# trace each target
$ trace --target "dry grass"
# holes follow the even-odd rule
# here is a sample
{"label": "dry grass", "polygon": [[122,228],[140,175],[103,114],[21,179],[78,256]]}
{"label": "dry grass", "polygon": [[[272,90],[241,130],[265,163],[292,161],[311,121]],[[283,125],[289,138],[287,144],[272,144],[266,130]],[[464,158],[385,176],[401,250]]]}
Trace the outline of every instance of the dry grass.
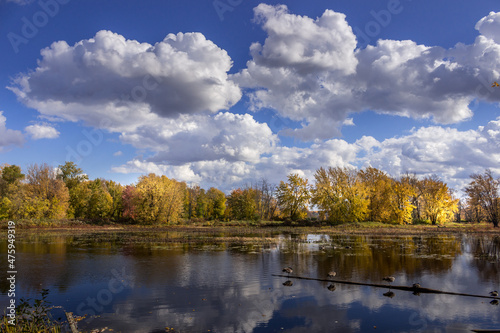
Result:
{"label": "dry grass", "polygon": [[[451,233],[482,234],[495,234],[500,235],[500,228],[494,228],[491,223],[449,223],[443,226],[435,226],[426,224],[416,225],[402,225],[386,224],[375,222],[349,223],[332,226],[319,225],[315,226],[285,226],[281,223],[269,222],[258,222],[234,221],[229,223],[219,222],[209,225],[205,224],[144,226],[140,225],[107,224],[103,225],[90,224],[76,220],[62,220],[58,221],[44,221],[37,223],[30,221],[16,221],[16,229],[18,233],[28,232],[32,230],[56,232],[61,233],[82,234],[90,232],[97,233],[130,232],[178,232],[194,236],[194,239],[207,238],[213,239],[234,238],[242,238],[246,239],[268,237],[268,241],[275,235],[281,233],[341,234],[376,235],[414,235]],[[0,224],[2,229],[7,229],[6,221]],[[0,239],[5,238],[7,233],[0,233]],[[183,237],[179,237],[180,241],[184,242]],[[221,234],[215,238],[214,234]]]}

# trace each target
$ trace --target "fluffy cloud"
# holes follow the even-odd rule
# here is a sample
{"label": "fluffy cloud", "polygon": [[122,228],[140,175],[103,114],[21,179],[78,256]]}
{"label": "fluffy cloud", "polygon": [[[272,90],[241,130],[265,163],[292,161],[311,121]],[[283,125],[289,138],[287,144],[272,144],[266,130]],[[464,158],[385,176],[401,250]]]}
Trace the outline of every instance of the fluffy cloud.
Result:
{"label": "fluffy cloud", "polygon": [[[181,180],[198,183],[202,182],[206,186],[216,186],[223,190],[228,191],[235,187],[251,184],[263,178],[275,183],[284,179],[288,173],[297,173],[308,178],[312,181],[315,170],[321,166],[349,166],[354,167],[358,160],[357,155],[363,148],[359,143],[350,144],[343,140],[334,139],[305,148],[276,146],[268,145],[266,151],[260,151],[260,158],[247,161],[227,158],[199,160],[176,165],[169,160],[162,160],[156,156],[144,159],[135,159],[121,166],[113,168],[114,172],[129,173],[147,173],[151,172],[160,173]],[[166,152],[164,156],[170,155]],[[248,144],[252,143],[251,139]]]}
{"label": "fluffy cloud", "polygon": [[110,31],[99,31],[94,38],[83,40],[70,47],[65,41],[56,42],[41,51],[42,58],[34,71],[19,75],[10,88],[23,103],[47,116],[53,116],[72,121],[83,120],[91,126],[101,126],[101,118],[107,117],[115,130],[132,129],[145,118],[150,120],[153,114],[168,118],[174,118],[184,114],[194,114],[206,111],[213,113],[231,107],[241,98],[241,91],[232,81],[228,80],[227,74],[233,63],[226,52],[199,33],[187,33],[169,34],[164,40],[153,45],[131,40]]}
{"label": "fluffy cloud", "polygon": [[124,133],[120,136],[123,142],[131,144],[136,147],[148,149],[158,153],[148,161],[167,163],[171,165],[179,165],[190,162],[225,160],[231,162],[239,161],[256,163],[262,154],[271,153],[278,140],[277,136],[273,134],[267,124],[258,123],[249,114],[239,115],[225,112],[212,116],[183,116],[173,120],[165,120],[139,128],[131,133]]}
{"label": "fluffy cloud", "polygon": [[207,188],[213,186],[227,191],[236,186],[244,184],[245,181],[255,181],[257,176],[255,165],[240,161],[234,162],[230,162],[223,160],[191,162],[176,166],[161,163],[138,159],[133,159],[125,164],[112,169],[113,172],[124,173],[139,173],[143,174],[148,173],[164,174],[168,177],[187,182],[201,184]]}
{"label": "fluffy cloud", "polygon": [[37,124],[33,125],[30,125],[25,128],[25,130],[34,140],[43,139],[51,139],[58,138],[60,134],[55,128],[49,125],[45,124]]}
{"label": "fluffy cloud", "polygon": [[371,165],[387,172],[395,176],[407,172],[415,173],[419,175],[427,175],[436,174],[457,190],[461,190],[468,181],[470,174],[483,172],[487,167],[496,173],[500,173],[498,162],[500,158],[500,119],[489,122],[486,126],[481,126],[475,130],[461,131],[451,128],[444,128],[435,126],[416,129],[409,135],[396,138],[387,139],[379,143],[361,159],[365,166]]}
{"label": "fluffy cloud", "polygon": [[15,130],[7,129],[6,124],[6,118],[7,117],[3,116],[3,111],[0,111],[0,151],[1,151],[12,145],[22,145],[24,141],[24,135],[19,131]]}
{"label": "fluffy cloud", "polygon": [[224,159],[189,162],[173,166],[169,161],[154,159],[136,159],[114,169],[113,171],[127,173],[133,172],[142,173],[153,172],[165,174],[177,179],[216,186],[226,191],[239,186],[243,186],[264,178],[275,184],[284,179],[288,173],[298,173],[313,182],[315,171],[320,167],[354,167],[360,168],[372,166],[384,171],[395,177],[407,172],[414,173],[421,177],[437,174],[453,188],[459,191],[468,183],[470,174],[483,171],[488,168],[500,174],[498,163],[500,159],[500,118],[474,130],[460,131],[454,128],[433,126],[414,129],[409,135],[379,141],[372,137],[366,135],[352,144],[338,138],[318,143],[305,148],[276,146],[269,155],[263,154],[258,161],[229,161]]}
{"label": "fluffy cloud", "polygon": [[256,22],[261,23],[268,36],[264,44],[254,43],[250,48],[253,60],[258,65],[273,68],[287,67],[295,72],[305,74],[327,70],[332,71],[337,71],[344,74],[354,73],[357,61],[352,55],[357,43],[351,29],[345,20],[345,15],[327,9],[322,16],[315,20],[308,18],[289,14],[286,5],[272,6],[260,3],[254,10]]}
{"label": "fluffy cloud", "polygon": [[476,24],[475,28],[485,37],[493,40],[498,44],[500,44],[500,13],[490,12],[488,16],[484,17]]}
{"label": "fluffy cloud", "polygon": [[278,144],[278,138],[266,124],[256,122],[250,114],[240,115],[225,112],[213,116],[193,115],[185,115],[173,120],[162,119],[154,124],[149,124],[129,133],[122,133],[121,138],[122,142],[131,144],[135,147],[151,151],[155,155],[142,159],[135,159],[122,166],[116,167],[112,171],[127,173],[133,172],[144,173],[154,172],[164,174],[174,178],[191,182],[202,182],[218,186],[222,183],[237,183],[252,178],[258,164],[264,156],[274,152]]}
{"label": "fluffy cloud", "polygon": [[[499,15],[491,13],[475,25],[480,34],[472,45],[458,44],[452,49],[419,45],[412,41],[379,40],[376,45],[357,50],[356,38],[344,15],[328,10],[316,19],[290,14],[285,6],[258,5],[255,9],[255,20],[269,35],[263,44],[255,42],[250,48],[252,57],[246,68],[233,75],[227,75],[233,63],[227,53],[198,33],[170,35],[154,45],[126,39],[109,31],[99,31],[94,38],[81,41],[72,46],[61,40],[42,50],[42,57],[34,71],[19,75],[9,87],[25,105],[37,109],[43,117],[52,120],[83,121],[88,125],[120,134],[120,141],[138,149],[138,157],[112,170],[116,172],[158,173],[181,180],[229,190],[265,178],[274,183],[284,179],[288,173],[297,172],[313,181],[314,171],[321,166],[374,166],[395,176],[408,171],[424,175],[435,173],[457,188],[467,180],[470,173],[490,168],[498,173],[500,120],[491,121],[486,126],[465,132],[437,126],[415,129],[408,135],[379,141],[366,135],[353,143],[331,138],[340,134],[340,127],[355,124],[349,114],[367,110],[420,119],[430,118],[439,123],[453,123],[472,117],[470,103],[475,100],[500,101],[500,89],[493,89],[490,83],[500,77]],[[293,135],[303,140],[314,140],[314,144],[297,147],[283,146],[267,124],[258,122],[249,114],[240,115],[221,111],[232,107],[241,97],[240,87],[247,89],[251,109],[273,108],[283,117],[301,123],[303,127],[282,130],[282,134]],[[5,129],[5,118],[0,113],[0,147],[23,142],[22,132]],[[49,125],[30,125],[25,129],[34,139],[58,136],[58,132]]]}
{"label": "fluffy cloud", "polygon": [[284,130],[283,134],[295,136],[303,140],[327,139],[339,134],[339,130],[350,113],[368,110],[420,119],[429,118],[438,123],[449,124],[470,118],[473,113],[469,106],[476,98],[492,101],[500,101],[500,90],[490,89],[491,82],[500,78],[500,33],[497,28],[500,24],[500,15],[492,13],[477,23],[476,28],[480,33],[473,45],[458,44],[455,48],[447,50],[442,48],[419,45],[412,41],[379,40],[375,46],[370,45],[363,49],[356,49],[355,37],[344,16],[328,10],[316,20],[288,13],[286,6],[259,5],[255,10],[256,20],[269,35],[263,46],[256,42],[250,49],[253,59],[247,63],[247,68],[234,75],[233,79],[248,90],[253,109],[272,108],[278,111],[281,115],[297,121],[305,121],[302,128]]}

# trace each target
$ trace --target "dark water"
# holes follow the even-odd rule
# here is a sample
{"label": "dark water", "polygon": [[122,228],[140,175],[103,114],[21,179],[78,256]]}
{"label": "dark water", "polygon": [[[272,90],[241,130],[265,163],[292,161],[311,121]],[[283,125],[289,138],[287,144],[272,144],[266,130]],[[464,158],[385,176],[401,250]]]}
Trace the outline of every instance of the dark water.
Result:
{"label": "dark water", "polygon": [[[255,235],[256,241],[243,244],[236,237],[222,241],[215,234],[193,243],[163,242],[159,240],[175,237],[187,239],[194,236],[171,233],[125,233],[65,235],[30,232],[17,238],[17,282],[18,296],[37,297],[43,287],[50,290],[49,301],[79,315],[87,314],[87,318],[79,323],[80,330],[107,327],[116,332],[437,332],[468,332],[472,329],[500,328],[500,306],[490,304],[491,299],[448,295],[425,294],[415,295],[407,291],[393,290],[393,297],[387,297],[388,288],[335,284],[335,291],[329,291],[329,282],[291,279],[293,286],[284,285],[288,278],[271,276],[280,273],[283,267],[292,265],[295,275],[324,279],[331,270],[337,271],[336,279],[378,284],[385,275],[395,275],[394,285],[411,285],[417,281],[423,287],[463,293],[486,295],[493,290],[500,290],[499,254],[500,237],[464,235],[404,236],[338,236],[295,234],[272,234],[264,236],[279,242],[260,242],[261,235]],[[4,309],[7,299],[6,268],[0,272],[1,304]],[[2,253],[6,253],[7,243],[2,239],[0,246]],[[2,257],[2,267],[6,267],[6,258]]]}

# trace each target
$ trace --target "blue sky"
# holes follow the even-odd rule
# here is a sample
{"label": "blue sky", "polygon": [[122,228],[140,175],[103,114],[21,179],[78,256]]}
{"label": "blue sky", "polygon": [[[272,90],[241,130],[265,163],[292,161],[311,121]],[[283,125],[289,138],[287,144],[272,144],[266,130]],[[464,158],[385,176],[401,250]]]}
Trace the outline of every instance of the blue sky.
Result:
{"label": "blue sky", "polygon": [[153,172],[206,187],[215,186],[227,191],[265,178],[275,184],[292,172],[298,172],[312,180],[316,168],[329,166],[376,167],[394,176],[410,171],[422,176],[436,174],[456,189],[462,189],[470,174],[488,168],[500,175],[500,88],[491,88],[491,83],[500,79],[500,13],[499,1],[413,1],[409,0],[367,1],[304,1],[268,2],[233,0],[199,1],[154,1],[0,0],[0,163],[19,164],[24,170],[29,164],[45,162],[55,166],[71,159],[93,178],[100,177],[130,184],[142,174]]}

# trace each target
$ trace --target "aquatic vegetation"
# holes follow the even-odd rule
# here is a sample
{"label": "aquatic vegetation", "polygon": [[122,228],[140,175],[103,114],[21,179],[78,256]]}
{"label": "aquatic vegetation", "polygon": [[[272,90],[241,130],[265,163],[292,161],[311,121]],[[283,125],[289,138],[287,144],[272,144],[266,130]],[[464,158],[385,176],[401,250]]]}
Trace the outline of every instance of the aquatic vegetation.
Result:
{"label": "aquatic vegetation", "polygon": [[35,299],[32,303],[30,299],[20,299],[20,304],[16,307],[15,314],[15,325],[13,325],[10,317],[5,313],[0,319],[0,331],[8,333],[21,332],[61,332],[65,323],[57,321],[52,318],[51,312],[55,307],[50,305],[50,302],[46,299],[49,293],[49,289],[43,289],[41,292],[41,298]]}

